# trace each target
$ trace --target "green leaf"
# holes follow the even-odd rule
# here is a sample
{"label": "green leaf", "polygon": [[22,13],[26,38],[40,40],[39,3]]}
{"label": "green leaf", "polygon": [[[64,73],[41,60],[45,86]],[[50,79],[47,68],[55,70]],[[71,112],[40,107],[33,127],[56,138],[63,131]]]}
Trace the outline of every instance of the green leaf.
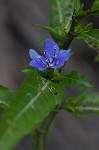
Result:
{"label": "green leaf", "polygon": [[13,93],[14,92],[12,92],[7,88],[1,85],[0,86],[0,107],[5,108],[9,106],[9,103],[12,97]]}
{"label": "green leaf", "polygon": [[47,80],[47,81],[40,76],[34,68],[33,72],[31,69],[31,72],[23,83],[20,88],[10,105],[5,111],[0,124],[0,150],[8,150],[12,149],[12,147],[20,141],[20,139],[33,130],[42,122],[45,117],[47,117],[50,112],[54,109],[57,104],[61,102],[64,87],[63,86],[51,81]]}
{"label": "green leaf", "polygon": [[57,29],[57,26],[61,25],[64,20],[64,16],[66,16],[67,20],[67,23],[70,19],[71,21],[71,17],[73,13],[73,1],[71,0],[49,0],[49,7],[50,21],[50,26],[56,29]]}
{"label": "green leaf", "polygon": [[77,12],[80,8],[80,0],[73,0],[74,4],[73,3],[74,7],[74,11]]}
{"label": "green leaf", "polygon": [[52,36],[56,39],[61,40],[61,38],[55,29],[49,26],[45,26],[37,24],[32,24],[35,26],[43,29],[49,31]]}
{"label": "green leaf", "polygon": [[93,25],[94,24],[90,23],[86,25],[82,25],[81,23],[77,23],[79,24],[75,27],[75,32],[78,36],[84,32],[89,32],[87,31],[92,30],[93,26]]}
{"label": "green leaf", "polygon": [[[93,7],[87,10],[83,10],[83,7],[84,7],[84,3],[81,4],[79,9],[79,4],[77,4],[77,1],[76,4],[74,5],[74,11],[76,7],[78,9],[78,11],[75,11],[74,15],[75,15],[75,18],[77,19],[77,21],[81,21],[83,19],[89,16],[96,16],[99,15],[99,1],[96,0],[96,2],[93,4]],[[76,0],[73,0],[76,1]],[[75,6],[76,5],[76,6]],[[77,7],[78,7],[78,8]]]}
{"label": "green leaf", "polygon": [[87,42],[89,46],[94,47],[99,47],[99,29],[93,29],[88,31],[82,32],[77,36],[78,39],[82,39],[81,38],[85,40],[85,42]]}
{"label": "green leaf", "polygon": [[99,94],[97,93],[89,93],[89,94],[84,91],[82,91],[82,92],[75,96],[71,98],[68,98],[66,101],[67,105],[66,103],[66,110],[70,112],[75,113],[78,117],[80,114],[95,113],[99,113]]}
{"label": "green leaf", "polygon": [[73,98],[68,98],[66,101],[67,105],[73,106],[77,106],[85,99],[86,95],[86,91],[81,91],[78,95],[71,97]]}
{"label": "green leaf", "polygon": [[35,69],[35,68],[31,66],[27,66],[21,69],[20,70],[25,73],[30,72]]}
{"label": "green leaf", "polygon": [[92,10],[93,10],[95,15],[99,15],[99,0],[95,0],[93,4]]}
{"label": "green leaf", "polygon": [[86,80],[85,76],[78,74],[78,72],[76,71],[72,71],[67,75],[63,75],[63,78],[62,76],[61,81],[65,84],[75,84],[88,88],[93,88],[92,84],[91,84]]}
{"label": "green leaf", "polygon": [[99,105],[99,93],[98,93],[94,92],[96,93],[90,93],[88,94],[87,92],[86,97],[84,100],[82,104],[85,105],[83,104],[88,103],[90,106],[92,103],[93,106],[98,105]]}
{"label": "green leaf", "polygon": [[66,110],[72,113],[73,113],[78,117],[79,117],[81,113],[80,112],[80,111],[75,108],[78,106],[80,106],[80,104],[84,99],[86,96],[86,92],[85,91],[81,91],[79,94],[70,98],[66,99],[66,107],[65,105]]}

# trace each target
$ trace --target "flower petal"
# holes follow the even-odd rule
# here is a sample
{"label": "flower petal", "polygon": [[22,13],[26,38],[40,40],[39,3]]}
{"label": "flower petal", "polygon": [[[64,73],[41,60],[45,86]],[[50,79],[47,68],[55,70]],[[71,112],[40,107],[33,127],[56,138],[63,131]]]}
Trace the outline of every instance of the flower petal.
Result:
{"label": "flower petal", "polygon": [[56,56],[59,51],[59,48],[57,44],[52,40],[50,39],[46,39],[44,42],[44,50],[45,54],[44,52],[46,58],[49,59],[53,57],[55,54]]}
{"label": "flower petal", "polygon": [[60,50],[58,56],[56,63],[56,65],[49,67],[52,68],[59,68],[64,65],[65,61],[67,61],[69,58],[69,56],[71,49],[67,49],[69,50]]}
{"label": "flower petal", "polygon": [[69,50],[60,50],[58,55],[57,59],[59,62],[63,61],[64,62],[68,60],[70,55],[71,49],[67,49]]}
{"label": "flower petal", "polygon": [[28,64],[31,66],[35,67],[40,70],[45,70],[47,66],[46,59],[47,58],[43,58],[45,57],[39,55],[35,50],[31,49],[29,50],[29,54],[31,58],[32,59],[34,59]]}
{"label": "flower petal", "polygon": [[45,70],[46,68],[46,66],[43,66],[42,63],[37,62],[36,60],[32,60],[29,64],[30,66],[35,67],[40,70]]}
{"label": "flower petal", "polygon": [[35,50],[31,49],[30,48],[29,53],[31,59],[36,59],[38,56],[38,54]]}

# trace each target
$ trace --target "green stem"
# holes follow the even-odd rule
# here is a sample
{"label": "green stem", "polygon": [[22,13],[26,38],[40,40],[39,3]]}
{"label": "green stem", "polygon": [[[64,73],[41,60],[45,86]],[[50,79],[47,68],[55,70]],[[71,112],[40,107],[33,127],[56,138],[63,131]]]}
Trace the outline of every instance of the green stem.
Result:
{"label": "green stem", "polygon": [[73,17],[72,15],[72,20],[70,29],[67,36],[64,40],[63,42],[62,49],[68,49],[68,48],[70,44],[74,38],[76,36],[74,31],[76,26],[77,22],[74,15]]}
{"label": "green stem", "polygon": [[48,117],[46,117],[42,123],[39,127],[40,128],[37,128],[33,134],[33,139],[34,137],[33,141],[34,140],[33,144],[33,148],[36,150],[46,150],[48,136],[49,130],[53,120],[57,113],[57,111],[54,111],[50,113]]}
{"label": "green stem", "polygon": [[96,107],[85,107],[79,106],[74,108],[81,111],[99,111],[99,108],[98,107],[94,108]]}

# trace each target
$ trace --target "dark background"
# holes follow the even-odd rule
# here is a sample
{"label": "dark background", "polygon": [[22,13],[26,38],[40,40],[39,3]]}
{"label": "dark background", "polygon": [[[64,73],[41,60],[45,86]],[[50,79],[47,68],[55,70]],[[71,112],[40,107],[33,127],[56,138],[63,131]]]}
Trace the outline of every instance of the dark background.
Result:
{"label": "dark background", "polygon": [[[28,64],[30,60],[28,53],[28,49],[33,48],[42,53],[42,47],[41,49],[42,43],[37,42],[39,37],[47,38],[51,36],[45,31],[36,28],[32,26],[32,23],[36,23],[44,25],[49,25],[48,8],[48,4],[47,0],[0,0],[0,84],[3,84],[13,90],[17,90],[25,76],[24,74],[20,72],[20,69]],[[73,115],[67,112],[62,112],[57,115],[54,121],[54,127],[51,133],[48,144],[48,150],[99,150],[99,115],[83,115],[78,119]],[[96,51],[88,47],[88,45],[81,40],[72,42],[71,47],[74,52],[74,55],[68,63],[64,69],[64,71],[69,71],[74,69],[83,74],[87,76],[88,80],[93,83],[96,87],[92,91],[99,91],[99,63],[93,63],[93,60],[96,55]],[[32,136],[28,135],[21,141],[18,146],[12,150],[32,150],[31,145],[31,137]],[[67,96],[72,96],[78,93],[82,88],[75,86],[71,86],[66,89],[65,94]],[[83,21],[83,23],[93,22],[94,28],[99,28],[99,18],[90,17]],[[85,5],[85,9],[92,7],[93,0],[84,0]],[[90,93],[92,90],[89,90]]]}

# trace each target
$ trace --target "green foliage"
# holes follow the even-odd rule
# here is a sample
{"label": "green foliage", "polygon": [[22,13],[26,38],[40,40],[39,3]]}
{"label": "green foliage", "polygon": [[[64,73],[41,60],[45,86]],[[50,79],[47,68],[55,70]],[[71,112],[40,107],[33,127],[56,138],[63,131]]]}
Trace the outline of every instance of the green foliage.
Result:
{"label": "green foliage", "polygon": [[65,107],[67,111],[74,113],[78,116],[81,114],[94,113],[99,113],[99,94],[97,93],[87,93],[84,91],[82,91],[82,92],[75,96],[71,98],[68,98],[66,101],[66,105]]}
{"label": "green foliage", "polygon": [[73,1],[71,0],[66,0],[68,1],[63,0],[59,1],[61,0],[49,0],[49,8],[50,22],[50,26],[46,26],[35,24],[33,24],[33,25],[43,29],[49,31],[52,37],[57,41],[60,46],[62,42],[66,36],[66,35],[68,32],[70,28],[72,15],[73,13]]}
{"label": "green foliage", "polygon": [[9,106],[10,99],[12,98],[13,92],[12,92],[7,88],[1,85],[0,86],[0,107],[5,108]]}
{"label": "green foliage", "polygon": [[35,26],[41,28],[50,32],[50,33],[55,39],[60,41],[61,40],[61,36],[59,35],[55,29],[49,26],[45,26],[37,24],[32,24]]}
{"label": "green foliage", "polygon": [[80,33],[81,35],[84,31],[86,33],[87,32],[91,30],[92,30],[93,26],[93,25],[94,24],[90,23],[86,25],[83,25],[80,23],[79,22],[75,28],[75,33],[79,36]]}
{"label": "green foliage", "polygon": [[62,25],[62,23],[64,20],[64,15],[66,17],[68,21],[71,20],[71,17],[73,13],[73,1],[71,0],[49,0],[49,8],[50,22],[50,26],[56,29],[57,29],[57,28],[61,23]]}
{"label": "green foliage", "polygon": [[99,1],[97,0],[94,2],[92,8],[91,8],[87,10],[83,10],[84,4],[84,3],[81,4],[81,6],[77,0],[75,0],[73,1],[77,1],[74,6],[74,9],[78,8],[77,9],[74,14],[74,15],[78,22],[79,21],[80,21],[85,18],[92,15],[95,16],[99,15]]}
{"label": "green foliage", "polygon": [[64,87],[63,86],[56,83],[53,83],[48,80],[47,81],[40,76],[34,68],[33,72],[31,69],[31,72],[27,78],[23,83],[19,89],[15,96],[11,102],[9,106],[5,111],[1,121],[0,128],[0,149],[3,150],[8,150],[12,148],[22,137],[30,132],[34,129],[42,122],[45,117],[47,117],[50,112],[54,109],[57,104],[59,104],[62,98],[63,91]]}
{"label": "green foliage", "polygon": [[99,29],[92,29],[90,30],[81,30],[83,31],[79,33],[77,37],[79,40],[80,38],[84,39],[84,41],[88,43],[89,46],[94,47],[98,47],[99,49]]}
{"label": "green foliage", "polygon": [[61,79],[62,82],[67,85],[68,84],[74,84],[82,86],[88,88],[93,88],[92,84],[91,84],[86,80],[85,76],[78,74],[78,72],[76,71],[71,71],[68,75],[64,75]]}
{"label": "green foliage", "polygon": [[[75,31],[74,31],[76,36],[75,37],[75,38],[80,39],[84,39],[84,41],[88,43],[89,46],[94,47],[99,47],[99,35],[98,37],[99,33],[99,29],[93,29],[92,23],[90,23],[86,25],[82,25],[80,22],[82,19],[91,15],[97,16],[98,14],[99,16],[99,1],[96,0],[93,4],[92,8],[91,8],[87,10],[83,10],[83,5],[84,7],[83,3],[79,9],[79,3],[78,5],[76,0],[74,0],[75,2],[75,9],[76,9],[79,10],[74,13],[74,17],[76,20],[76,22]],[[78,9],[77,8],[78,6]]]}
{"label": "green foliage", "polygon": [[93,4],[92,11],[93,9],[94,13],[96,16],[99,15],[99,0],[95,0]]}
{"label": "green foliage", "polygon": [[74,4],[73,3],[74,7],[74,12],[76,12],[74,13],[79,12],[77,11],[81,9],[80,0],[73,0]]}
{"label": "green foliage", "polygon": [[[61,103],[64,87],[66,85],[74,84],[88,88],[94,88],[86,79],[83,75],[81,75],[76,71],[72,71],[68,74],[61,74],[58,69],[47,69],[43,71],[39,71],[31,67],[26,67],[20,70],[23,72],[28,72],[29,74],[17,92],[12,92],[8,89],[6,87],[0,86],[0,105],[2,108],[6,108],[2,117],[0,127],[0,150],[8,150],[12,149],[15,144],[17,144],[22,137],[34,130],[41,124],[51,111],[53,112],[54,108]],[[87,43],[93,47],[99,47],[99,29],[93,29],[92,24],[89,24],[84,26],[80,24],[81,20],[91,15],[97,16],[99,13],[99,0],[96,0],[93,5],[93,7],[88,10],[83,11],[83,4],[80,4],[80,0],[49,0],[49,8],[50,22],[50,26],[44,26],[36,24],[34,25],[45,30],[49,31],[53,38],[57,41],[59,46],[64,45],[65,40],[68,48],[73,39],[84,39]],[[75,113],[78,117],[80,114],[89,113],[99,113],[99,93],[92,93],[88,94],[83,90],[81,93],[73,97],[66,100],[65,110]],[[99,61],[99,56],[95,59]]]}
{"label": "green foliage", "polygon": [[21,70],[21,72],[27,73],[33,71],[35,69],[31,66],[27,66],[25,67],[19,70]]}
{"label": "green foliage", "polygon": [[58,39],[53,35],[51,34],[54,39],[59,43],[60,46],[66,36],[69,30],[71,25],[71,21],[73,12],[73,1],[71,0],[49,0],[49,9],[50,23],[50,27],[54,28],[58,34],[60,38],[60,40],[56,40]]}

